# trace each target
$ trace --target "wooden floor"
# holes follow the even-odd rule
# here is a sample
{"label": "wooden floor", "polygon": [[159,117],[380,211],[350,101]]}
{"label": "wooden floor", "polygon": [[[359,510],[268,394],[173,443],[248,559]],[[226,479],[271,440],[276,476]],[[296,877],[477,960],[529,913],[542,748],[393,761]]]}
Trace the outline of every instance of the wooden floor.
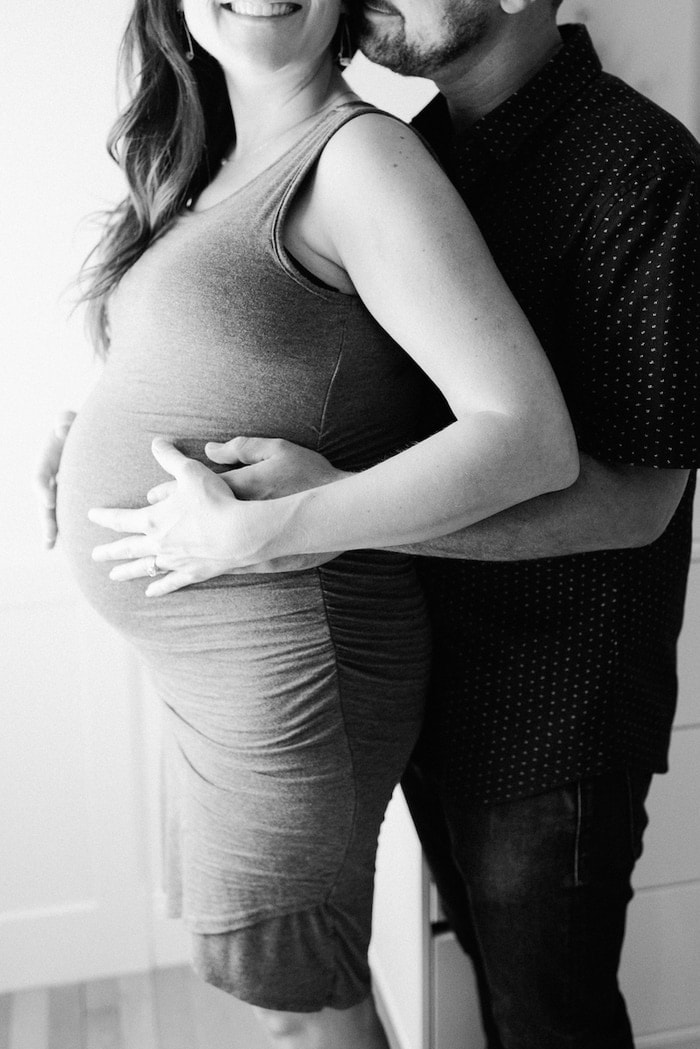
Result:
{"label": "wooden floor", "polygon": [[246,1007],[228,996],[204,984],[186,968],[173,968],[143,974],[55,988],[32,990],[0,996],[0,1049],[269,1049],[269,1044]]}

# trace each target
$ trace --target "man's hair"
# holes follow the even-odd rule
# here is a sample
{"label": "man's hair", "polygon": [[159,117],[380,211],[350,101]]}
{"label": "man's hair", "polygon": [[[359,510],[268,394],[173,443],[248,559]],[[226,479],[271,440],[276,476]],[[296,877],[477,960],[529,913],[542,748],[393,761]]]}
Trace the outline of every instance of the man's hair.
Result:
{"label": "man's hair", "polygon": [[560,7],[563,1],[564,0],[552,0],[552,7],[553,7],[555,11]]}

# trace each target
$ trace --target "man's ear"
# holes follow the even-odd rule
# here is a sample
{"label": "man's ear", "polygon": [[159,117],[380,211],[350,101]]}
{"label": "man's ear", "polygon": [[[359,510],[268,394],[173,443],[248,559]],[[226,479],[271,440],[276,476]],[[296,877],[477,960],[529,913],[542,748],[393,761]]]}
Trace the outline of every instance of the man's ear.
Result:
{"label": "man's ear", "polygon": [[537,1],[535,0],[499,0],[501,9],[507,14],[518,14],[522,12]]}

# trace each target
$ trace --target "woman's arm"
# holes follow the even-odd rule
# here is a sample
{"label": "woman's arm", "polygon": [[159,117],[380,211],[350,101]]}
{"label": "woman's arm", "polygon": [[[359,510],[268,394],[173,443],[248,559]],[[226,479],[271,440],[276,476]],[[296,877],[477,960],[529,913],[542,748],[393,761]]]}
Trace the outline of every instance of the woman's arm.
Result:
{"label": "woman's arm", "polygon": [[[400,549],[417,555],[482,560],[511,561],[563,556],[592,551],[634,548],[652,543],[663,534],[677,508],[687,485],[689,470],[605,463],[581,453],[579,477],[568,489],[547,493],[519,504],[458,531]],[[346,472],[336,469],[320,454],[281,439],[238,437],[224,443],[210,443],[205,450],[212,461],[238,467],[221,475],[239,499],[271,499],[336,481],[346,476]]]}
{"label": "woman's arm", "polygon": [[570,421],[553,372],[528,322],[497,269],[474,222],[452,185],[410,130],[380,114],[355,119],[336,133],[321,157],[305,211],[305,227],[314,251],[346,271],[370,312],[437,385],[446,398],[457,421],[429,439],[371,469],[334,484],[277,501],[275,517],[284,523],[284,553],[412,543],[457,530],[521,501],[573,483],[578,462]]}
{"label": "woman's arm", "polygon": [[[334,483],[267,502],[238,502],[222,482],[210,484],[199,463],[185,468],[181,458],[168,452],[158,460],[175,475],[180,489],[185,475],[198,508],[187,504],[184,488],[145,511],[100,511],[92,519],[110,528],[142,532],[144,539],[124,540],[97,549],[98,560],[158,556],[159,566],[181,572],[171,583],[178,585],[283,556],[365,547],[386,547],[418,542],[455,531],[523,500],[570,485],[577,477],[578,461],[572,428],[555,377],[530,326],[499,273],[474,222],[449,181],[411,131],[387,117],[371,115],[354,119],[333,137],[322,157],[305,204],[304,229],[313,252],[346,271],[369,310],[442,391],[457,421],[430,438],[372,468]],[[196,570],[182,583],[189,553]],[[151,593],[168,593],[165,579]],[[208,506],[207,493],[217,490],[216,500]]]}

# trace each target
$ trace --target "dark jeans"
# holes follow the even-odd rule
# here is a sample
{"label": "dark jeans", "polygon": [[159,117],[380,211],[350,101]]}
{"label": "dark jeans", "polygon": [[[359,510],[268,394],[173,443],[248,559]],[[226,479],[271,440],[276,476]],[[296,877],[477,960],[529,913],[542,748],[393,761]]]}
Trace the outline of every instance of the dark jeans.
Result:
{"label": "dark jeans", "polygon": [[633,867],[642,850],[642,836],[647,821],[644,804],[652,775],[628,769],[583,780],[537,796],[494,805],[477,811],[460,811],[458,804],[441,805],[436,787],[413,765],[404,776],[403,788],[448,918],[462,946],[474,961],[489,1049],[634,1049],[630,1025],[617,979]]}

